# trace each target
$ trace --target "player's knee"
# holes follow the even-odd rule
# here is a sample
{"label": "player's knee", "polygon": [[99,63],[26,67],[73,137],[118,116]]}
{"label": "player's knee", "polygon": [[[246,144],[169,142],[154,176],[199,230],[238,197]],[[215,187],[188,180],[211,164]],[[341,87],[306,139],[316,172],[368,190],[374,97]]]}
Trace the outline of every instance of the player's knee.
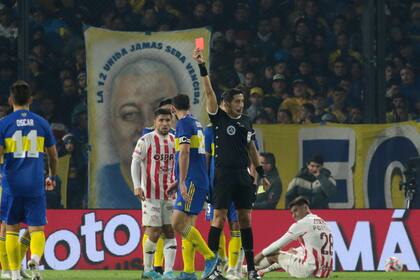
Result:
{"label": "player's knee", "polygon": [[214,216],[212,222],[212,226],[219,228],[223,228],[223,226],[226,220],[226,214],[222,211],[215,211]]}
{"label": "player's knee", "polygon": [[158,242],[157,241],[159,238],[161,234],[161,229],[159,228],[151,228],[151,227],[146,230],[148,237],[148,239],[154,242]]}
{"label": "player's knee", "polygon": [[251,226],[251,221],[250,212],[248,211],[239,211],[238,213],[238,217],[239,223],[241,228],[247,228]]}
{"label": "player's knee", "polygon": [[238,231],[240,230],[240,226],[238,221],[234,221],[236,222],[229,222],[230,230],[233,231]]}
{"label": "player's knee", "polygon": [[181,221],[174,219],[172,222],[172,227],[175,232],[180,233],[181,233],[184,227],[184,225]]}
{"label": "player's knee", "polygon": [[173,228],[171,226],[165,225],[167,226],[164,226],[162,230],[165,237],[165,238],[170,239],[174,238],[175,236]]}

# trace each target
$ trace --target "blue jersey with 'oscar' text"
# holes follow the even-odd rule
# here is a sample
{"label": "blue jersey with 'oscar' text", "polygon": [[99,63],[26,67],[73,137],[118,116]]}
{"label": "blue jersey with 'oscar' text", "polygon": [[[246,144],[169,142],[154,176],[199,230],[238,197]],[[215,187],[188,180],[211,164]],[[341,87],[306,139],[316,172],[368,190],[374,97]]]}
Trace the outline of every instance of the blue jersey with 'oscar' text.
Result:
{"label": "blue jersey with 'oscar' text", "polygon": [[40,196],[45,194],[44,171],[44,148],[55,145],[55,140],[49,125],[47,121],[38,115],[27,110],[18,110],[0,120],[0,144],[4,149],[4,184],[8,189],[8,193],[12,196],[33,197]]}

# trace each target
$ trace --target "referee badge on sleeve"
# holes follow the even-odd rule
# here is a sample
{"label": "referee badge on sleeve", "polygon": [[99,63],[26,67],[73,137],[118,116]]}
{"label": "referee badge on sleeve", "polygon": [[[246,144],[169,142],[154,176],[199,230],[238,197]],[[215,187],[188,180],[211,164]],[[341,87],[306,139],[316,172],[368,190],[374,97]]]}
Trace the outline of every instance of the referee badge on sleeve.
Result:
{"label": "referee badge on sleeve", "polygon": [[247,142],[250,143],[252,139],[253,135],[255,135],[255,132],[253,131],[248,131],[247,136]]}

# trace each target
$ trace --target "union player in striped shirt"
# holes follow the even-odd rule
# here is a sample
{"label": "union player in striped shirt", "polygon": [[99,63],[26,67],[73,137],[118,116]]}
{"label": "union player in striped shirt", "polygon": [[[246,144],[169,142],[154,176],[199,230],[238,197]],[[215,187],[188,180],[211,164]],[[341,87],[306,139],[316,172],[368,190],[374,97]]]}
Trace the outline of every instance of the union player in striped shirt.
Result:
{"label": "union player in striped shirt", "polygon": [[[289,204],[292,216],[296,221],[281,238],[271,244],[255,257],[256,267],[260,275],[267,271],[282,268],[292,276],[299,278],[315,277],[320,278],[328,278],[332,270],[333,253],[333,239],[331,231],[328,225],[323,219],[316,215],[311,213],[308,200],[300,195]],[[291,242],[296,240],[302,245],[297,248],[292,248],[287,251],[282,251],[282,249]]]}
{"label": "union player in striped shirt", "polygon": [[168,188],[175,182],[174,174],[175,154],[175,136],[170,133],[172,115],[170,110],[159,108],[154,112],[154,131],[143,135],[138,141],[132,156],[131,173],[133,181],[135,195],[142,200],[142,223],[145,228],[146,239],[143,247],[144,269],[144,277],[152,279],[162,279],[160,274],[153,270],[153,261],[157,243],[162,232],[165,237],[164,251],[165,261],[165,270],[163,279],[173,279],[176,277],[173,271],[177,245],[173,230],[171,226],[171,218],[173,210],[173,199],[167,193]]}

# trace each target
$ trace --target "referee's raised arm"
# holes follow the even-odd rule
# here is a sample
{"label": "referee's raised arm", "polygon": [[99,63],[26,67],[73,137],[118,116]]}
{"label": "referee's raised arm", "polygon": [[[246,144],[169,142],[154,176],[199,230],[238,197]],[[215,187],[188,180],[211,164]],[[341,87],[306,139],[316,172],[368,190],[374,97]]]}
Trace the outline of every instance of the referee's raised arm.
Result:
{"label": "referee's raised arm", "polygon": [[202,78],[207,101],[206,103],[207,105],[207,110],[209,114],[216,114],[218,109],[218,105],[216,95],[212,87],[211,83],[202,53],[203,52],[199,49],[195,49],[193,52],[193,58],[198,64],[200,70],[200,74]]}

